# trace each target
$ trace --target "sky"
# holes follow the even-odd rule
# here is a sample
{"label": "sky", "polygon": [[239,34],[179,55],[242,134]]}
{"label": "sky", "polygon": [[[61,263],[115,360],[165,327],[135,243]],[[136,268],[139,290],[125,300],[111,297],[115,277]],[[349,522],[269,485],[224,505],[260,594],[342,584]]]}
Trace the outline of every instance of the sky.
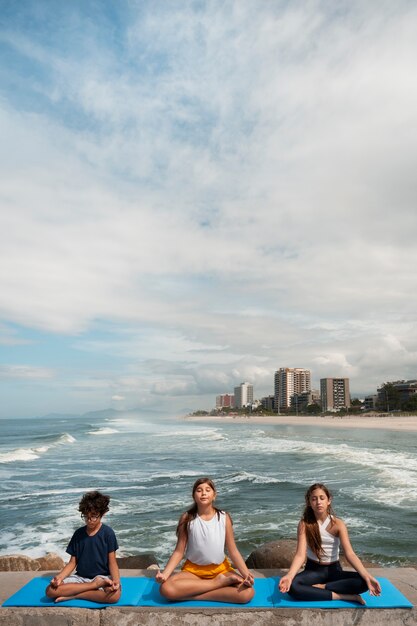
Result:
{"label": "sky", "polygon": [[0,0],[0,290],[0,417],[28,417],[54,413],[79,413],[107,408],[172,412],[214,407],[216,394],[230,392],[242,381],[252,382],[256,399],[272,393],[274,372],[280,367],[310,368],[315,389],[321,377],[349,377],[352,398],[372,393],[386,380],[417,379],[417,79],[417,3],[380,0],[303,1],[79,0]]}

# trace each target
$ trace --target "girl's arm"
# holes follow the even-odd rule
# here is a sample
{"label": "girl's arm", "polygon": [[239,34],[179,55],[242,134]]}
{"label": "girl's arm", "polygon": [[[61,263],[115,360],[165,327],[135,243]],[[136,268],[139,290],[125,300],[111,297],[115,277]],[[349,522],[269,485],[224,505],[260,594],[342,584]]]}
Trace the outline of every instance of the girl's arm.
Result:
{"label": "girl's arm", "polygon": [[336,527],[343,551],[346,559],[349,563],[359,574],[366,582],[371,595],[380,595],[381,589],[379,582],[366,570],[361,561],[352,548],[349,538],[346,526],[341,519],[336,519]]}
{"label": "girl's arm", "polygon": [[304,521],[300,521],[298,525],[297,536],[297,545],[296,552],[290,567],[288,573],[281,578],[279,584],[279,590],[283,593],[289,592],[293,579],[306,560],[307,544]]}
{"label": "girl's arm", "polygon": [[157,582],[161,583],[165,582],[175,569],[181,561],[184,555],[187,543],[187,539],[184,527],[181,522],[186,520],[184,514],[180,520],[180,527],[180,528],[176,546],[173,553],[170,558],[165,568],[162,572],[160,571],[156,574],[156,578]]}
{"label": "girl's arm", "polygon": [[242,575],[244,579],[242,584],[249,586],[253,586],[254,580],[253,576],[247,567],[243,558],[238,550],[235,542],[233,528],[230,516],[226,512],[226,535],[225,542],[227,551],[233,563],[238,569]]}
{"label": "girl's arm", "polygon": [[76,566],[76,557],[72,555],[69,561],[64,567],[50,582],[50,586],[55,589],[61,584],[63,580],[73,572]]}
{"label": "girl's arm", "polygon": [[120,587],[120,575],[119,568],[117,563],[115,550],[112,552],[108,553],[108,561],[110,573],[113,583],[111,586],[114,591],[118,590]]}

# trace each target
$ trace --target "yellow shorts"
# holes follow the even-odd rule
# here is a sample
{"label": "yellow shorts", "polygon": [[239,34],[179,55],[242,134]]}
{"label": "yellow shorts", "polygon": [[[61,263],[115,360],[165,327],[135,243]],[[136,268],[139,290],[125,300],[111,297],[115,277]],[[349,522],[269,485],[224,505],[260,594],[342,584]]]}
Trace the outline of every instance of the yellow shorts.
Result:
{"label": "yellow shorts", "polygon": [[235,571],[226,557],[223,562],[219,564],[215,564],[201,565],[195,564],[188,560],[183,564],[182,571],[189,572],[203,579],[211,579],[216,577],[217,575],[227,573],[225,572]]}

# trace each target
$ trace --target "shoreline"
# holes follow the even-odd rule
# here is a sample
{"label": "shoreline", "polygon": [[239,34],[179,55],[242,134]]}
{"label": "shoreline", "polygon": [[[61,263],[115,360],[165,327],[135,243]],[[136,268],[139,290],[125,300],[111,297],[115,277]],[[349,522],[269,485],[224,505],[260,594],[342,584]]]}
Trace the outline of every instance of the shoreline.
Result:
{"label": "shoreline", "polygon": [[314,426],[334,428],[372,429],[417,432],[417,415],[407,416],[377,415],[356,416],[358,415],[346,416],[307,416],[303,415],[299,416],[292,415],[268,416],[252,414],[247,416],[215,416],[211,415],[201,416],[188,415],[182,417],[183,420],[193,422],[201,422],[246,424],[300,426]]}

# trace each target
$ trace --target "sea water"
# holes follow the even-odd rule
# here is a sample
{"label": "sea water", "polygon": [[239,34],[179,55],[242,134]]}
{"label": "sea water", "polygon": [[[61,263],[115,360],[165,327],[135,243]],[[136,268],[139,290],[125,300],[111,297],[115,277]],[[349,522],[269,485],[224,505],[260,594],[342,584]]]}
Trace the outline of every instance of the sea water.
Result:
{"label": "sea water", "polygon": [[0,511],[1,515],[0,554],[22,553],[36,558],[50,551],[65,556],[65,549],[74,530],[82,524],[77,508],[82,494],[95,488],[111,496],[110,511],[104,519],[116,532],[120,546],[119,556],[152,551],[163,565],[175,545],[175,527],[182,512],[191,505],[191,486],[199,476],[209,476],[215,480],[219,494],[216,504],[231,513],[238,547],[245,558],[258,546],[269,541],[295,537],[306,488],[316,481],[326,483],[333,493],[335,513],[346,522],[354,549],[362,556],[384,565],[402,565],[416,561],[417,445],[415,433],[378,430],[256,424],[256,417],[250,423],[194,422],[177,419],[161,419],[131,413],[108,417],[59,417],[43,419],[0,420]]}

